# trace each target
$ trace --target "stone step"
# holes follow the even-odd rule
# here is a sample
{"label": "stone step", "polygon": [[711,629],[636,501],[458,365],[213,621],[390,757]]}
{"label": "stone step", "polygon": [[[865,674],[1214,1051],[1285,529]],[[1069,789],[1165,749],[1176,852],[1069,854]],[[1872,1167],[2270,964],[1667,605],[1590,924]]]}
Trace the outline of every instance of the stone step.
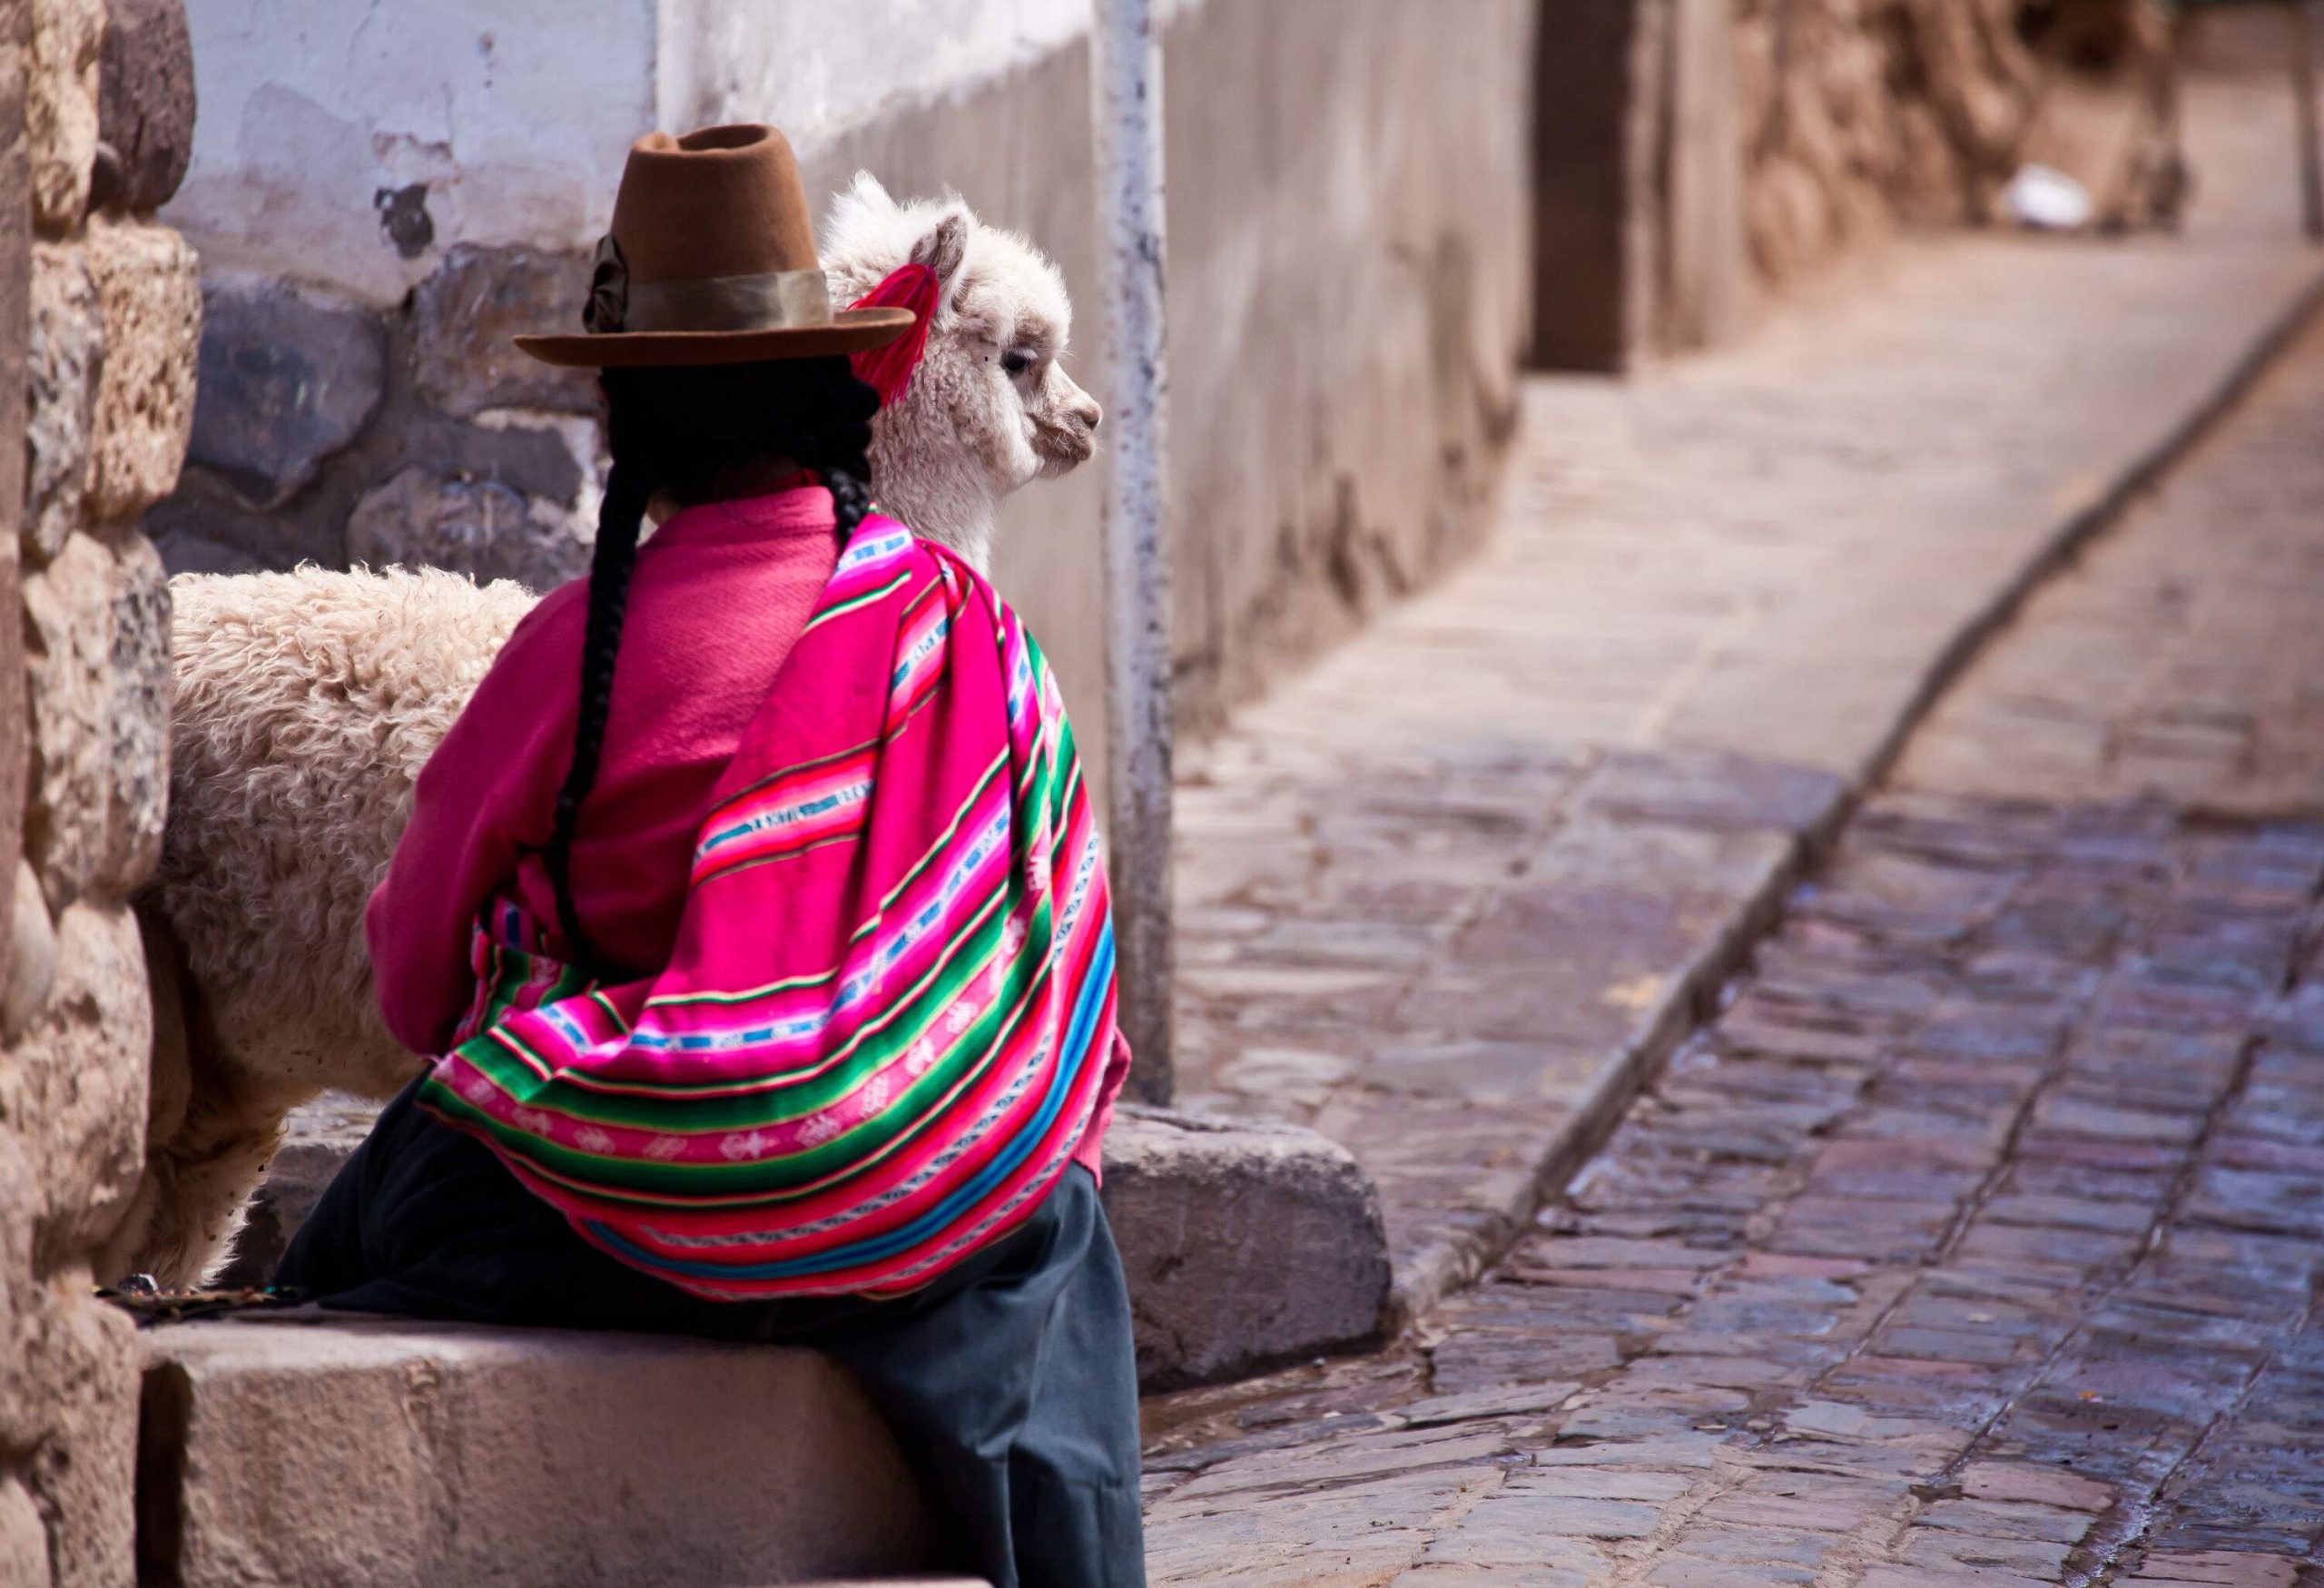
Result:
{"label": "stone step", "polygon": [[[468,1327],[300,1310],[182,1323],[146,1331],[138,1490],[141,1582],[181,1588],[547,1588],[601,1583],[629,1588],[729,1588],[922,1568],[939,1557],[940,1539],[889,1434],[848,1379],[818,1354],[643,1336]],[[1311,1131],[1126,1109],[1108,1143],[1106,1198],[1132,1290],[1140,1374],[1151,1385],[1200,1382],[1364,1340],[1378,1329],[1390,1277],[1376,1195],[1348,1153]],[[270,1172],[240,1258],[244,1277],[260,1278],[368,1128],[369,1109],[337,1102],[303,1112]]]}
{"label": "stone step", "polygon": [[[1104,1196],[1131,1291],[1140,1381],[1149,1390],[1212,1382],[1364,1343],[1380,1329],[1392,1281],[1377,1194],[1348,1150],[1311,1130],[1124,1105],[1107,1140]],[[299,1110],[255,1200],[227,1283],[263,1285],[288,1238],[368,1130],[376,1106],[334,1096]]]}
{"label": "stone step", "polygon": [[1147,1391],[1216,1382],[1370,1341],[1383,1327],[1392,1287],[1391,1264],[1377,1190],[1348,1150],[1311,1129],[1124,1106],[1106,1140],[1103,1199],[1121,1255],[1130,1297],[1140,1383]]}
{"label": "stone step", "polygon": [[475,1328],[300,1311],[174,1324],[145,1331],[137,1494],[140,1583],[186,1588],[736,1588],[922,1572],[940,1560],[940,1534],[892,1439],[850,1380],[817,1353],[627,1335]]}
{"label": "stone step", "polygon": [[[563,1588],[569,1583],[716,1588],[917,1570],[938,1559],[940,1538],[887,1430],[847,1377],[815,1352],[571,1330],[490,1330],[300,1309],[167,1326],[144,1332],[144,1398],[137,1468],[141,1582],[174,1588]],[[1130,1282],[1140,1376],[1160,1386],[1205,1381],[1368,1339],[1379,1327],[1390,1278],[1377,1195],[1347,1152],[1309,1131],[1126,1108],[1107,1145],[1107,1204]],[[260,1279],[370,1124],[363,1104],[324,1104],[300,1115],[267,1179],[241,1252],[241,1275]]]}

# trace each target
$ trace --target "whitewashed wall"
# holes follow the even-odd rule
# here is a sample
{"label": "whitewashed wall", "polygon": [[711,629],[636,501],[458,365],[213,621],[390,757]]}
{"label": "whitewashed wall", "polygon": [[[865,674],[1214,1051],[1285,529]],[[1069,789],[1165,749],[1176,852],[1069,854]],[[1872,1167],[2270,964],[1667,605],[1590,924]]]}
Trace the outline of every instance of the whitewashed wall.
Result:
{"label": "whitewashed wall", "polygon": [[889,107],[972,85],[1053,52],[1088,31],[1088,0],[190,0],[200,104],[192,171],[169,213],[217,266],[277,271],[385,306],[435,268],[428,252],[407,258],[383,236],[377,195],[423,183],[436,252],[460,243],[586,248],[604,229],[626,146],[645,131],[743,120],[774,121],[809,150]]}
{"label": "whitewashed wall", "polygon": [[[625,149],[657,120],[653,84],[658,25],[655,0],[192,0],[186,7],[193,37],[199,108],[192,171],[166,214],[217,268],[249,267],[340,289],[374,305],[391,303],[440,264],[442,250],[458,242],[582,249],[604,231]],[[435,248],[408,259],[384,238],[375,197],[416,183],[425,184]]]}
{"label": "whitewashed wall", "polygon": [[677,127],[763,120],[784,126],[803,147],[812,147],[885,109],[937,93],[958,92],[1048,54],[1087,31],[1092,10],[1088,0],[663,0],[657,58],[657,100],[664,126]]}

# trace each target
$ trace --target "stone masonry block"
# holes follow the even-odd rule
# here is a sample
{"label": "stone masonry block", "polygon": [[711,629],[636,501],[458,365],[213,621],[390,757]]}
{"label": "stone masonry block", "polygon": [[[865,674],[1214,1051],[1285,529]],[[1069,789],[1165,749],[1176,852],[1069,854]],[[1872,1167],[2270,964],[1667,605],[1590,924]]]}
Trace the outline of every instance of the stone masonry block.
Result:
{"label": "stone masonry block", "polygon": [[35,222],[47,231],[66,231],[77,224],[85,208],[98,134],[98,68],[105,19],[102,0],[32,0],[32,67],[26,103],[26,133],[32,154],[33,192]]}
{"label": "stone masonry block", "polygon": [[60,911],[84,892],[96,874],[103,847],[110,784],[113,623],[117,564],[112,552],[91,536],[70,536],[48,567],[25,577],[23,589],[33,737],[25,839],[52,912]]}
{"label": "stone masonry block", "polygon": [[231,1264],[218,1279],[222,1287],[262,1286],[269,1281],[276,1263],[333,1178],[368,1133],[379,1105],[333,1092],[292,1110],[286,1122],[284,1139],[267,1165],[265,1179],[251,1198],[247,1221],[236,1240]]}
{"label": "stone masonry block", "polygon": [[[0,1448],[24,1455],[20,1475],[44,1519],[57,1584],[127,1584],[133,1562],[133,1483],[138,1396],[136,1333],[127,1315],[93,1297],[85,1263],[43,1274],[13,1264],[0,1277],[7,1293],[0,1321],[10,1327],[9,1351],[0,1361]],[[7,1168],[0,1165],[0,1190],[11,1190]],[[2,1255],[27,1258],[21,1247]],[[12,1588],[21,1579],[0,1576]]]}
{"label": "stone masonry block", "polygon": [[116,1225],[139,1179],[143,1160],[152,1026],[141,941],[129,909],[77,903],[63,912],[57,922],[57,979],[47,1006],[0,1070],[0,1117],[15,1124],[42,1194],[35,1228],[35,1260],[44,1272],[58,1271],[98,1248]]}
{"label": "stone masonry block", "polygon": [[91,197],[93,203],[145,212],[157,209],[174,194],[190,164],[196,104],[190,33],[182,0],[106,0],[107,20],[100,60],[99,144]]}
{"label": "stone masonry block", "polygon": [[251,508],[279,507],[314,479],[324,460],[350,444],[378,408],[386,386],[386,332],[377,314],[299,292],[277,281],[212,281],[206,291],[190,461],[222,477]]}
{"label": "stone masonry block", "polygon": [[33,1485],[51,1520],[55,1580],[60,1588],[125,1585],[132,1580],[135,1550],[133,1486],[138,1431],[139,1375],[136,1330],[127,1315],[92,1296],[89,1268],[77,1265],[50,1278],[52,1304],[44,1339],[34,1348],[34,1381],[54,1396],[54,1416],[48,1437],[34,1456]]}
{"label": "stone masonry block", "polygon": [[112,616],[111,742],[110,794],[102,860],[95,882],[110,896],[126,897],[153,873],[160,855],[168,790],[167,740],[170,686],[170,597],[166,575],[158,552],[143,535],[132,532],[116,550],[118,569]]}
{"label": "stone masonry block", "polygon": [[27,370],[30,399],[26,434],[30,468],[22,536],[29,561],[35,563],[54,556],[82,519],[90,474],[90,429],[104,350],[97,294],[82,248],[44,242],[34,247]]}
{"label": "stone masonry block", "polygon": [[[9,439],[0,449],[0,864],[21,853],[26,723],[19,580],[28,450],[23,440],[31,388],[30,369],[32,252],[29,152],[23,136],[30,60],[30,0],[0,0],[0,127],[9,131],[0,141],[0,436]],[[14,980],[13,890],[0,885],[0,1041],[15,1002],[7,991]]]}
{"label": "stone masonry block", "polygon": [[556,369],[520,353],[512,340],[517,333],[567,323],[587,294],[590,263],[585,256],[546,253],[523,248],[487,248],[464,243],[450,250],[442,267],[416,289],[412,301],[413,371],[416,388],[429,402],[456,416],[469,417],[487,409],[516,408],[594,413],[598,406],[594,380],[586,372]]}
{"label": "stone masonry block", "polygon": [[548,498],[529,497],[502,479],[448,476],[428,468],[413,465],[361,498],[349,517],[346,528],[347,558],[356,566],[437,567],[468,575],[482,584],[507,577],[543,593],[586,571],[592,554],[594,527],[578,519],[566,505]]}
{"label": "stone masonry block", "polygon": [[45,1433],[48,1391],[33,1376],[27,1347],[48,1297],[33,1267],[34,1230],[40,1193],[32,1166],[14,1129],[0,1123],[0,1448],[27,1450],[37,1445]]}
{"label": "stone masonry block", "polygon": [[168,226],[102,219],[89,228],[88,260],[104,324],[106,353],[97,388],[91,430],[91,492],[95,514],[108,521],[131,518],[174,489],[192,429],[202,300],[197,258],[183,239]]}
{"label": "stone masonry block", "polygon": [[1391,1289],[1390,1265],[1376,1191],[1347,1150],[1312,1131],[1123,1107],[1106,1144],[1105,1202],[1128,1272],[1141,1382],[1149,1388],[1219,1380],[1288,1359],[1354,1345],[1377,1335]]}
{"label": "stone masonry block", "polygon": [[849,1379],[815,1353],[635,1336],[467,1327],[294,1315],[174,1325],[144,1334],[145,1401],[137,1484],[144,1578],[199,1588],[405,1588],[487,1582],[506,1588],[598,1583],[634,1588],[715,1588],[911,1570],[929,1563],[936,1540],[917,1489],[885,1427]]}

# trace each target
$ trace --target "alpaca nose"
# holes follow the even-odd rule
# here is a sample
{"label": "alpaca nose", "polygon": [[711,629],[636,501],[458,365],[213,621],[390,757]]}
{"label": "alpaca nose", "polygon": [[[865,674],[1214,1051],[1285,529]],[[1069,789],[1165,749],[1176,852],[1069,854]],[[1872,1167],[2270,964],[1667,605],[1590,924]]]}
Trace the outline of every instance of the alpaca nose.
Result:
{"label": "alpaca nose", "polygon": [[1093,433],[1098,430],[1102,421],[1103,412],[1101,406],[1094,399],[1085,397],[1084,401],[1075,416],[1089,432]]}

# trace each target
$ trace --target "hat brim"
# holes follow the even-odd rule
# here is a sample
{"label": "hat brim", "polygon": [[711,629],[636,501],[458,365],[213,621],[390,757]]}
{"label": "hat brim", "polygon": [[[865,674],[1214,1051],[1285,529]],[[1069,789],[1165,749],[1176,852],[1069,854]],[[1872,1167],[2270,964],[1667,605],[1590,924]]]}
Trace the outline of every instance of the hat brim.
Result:
{"label": "hat brim", "polygon": [[664,331],[521,335],[513,339],[519,350],[550,365],[571,368],[685,367],[844,355],[884,345],[910,330],[918,317],[910,310],[897,306],[841,311],[827,324],[739,331]]}

